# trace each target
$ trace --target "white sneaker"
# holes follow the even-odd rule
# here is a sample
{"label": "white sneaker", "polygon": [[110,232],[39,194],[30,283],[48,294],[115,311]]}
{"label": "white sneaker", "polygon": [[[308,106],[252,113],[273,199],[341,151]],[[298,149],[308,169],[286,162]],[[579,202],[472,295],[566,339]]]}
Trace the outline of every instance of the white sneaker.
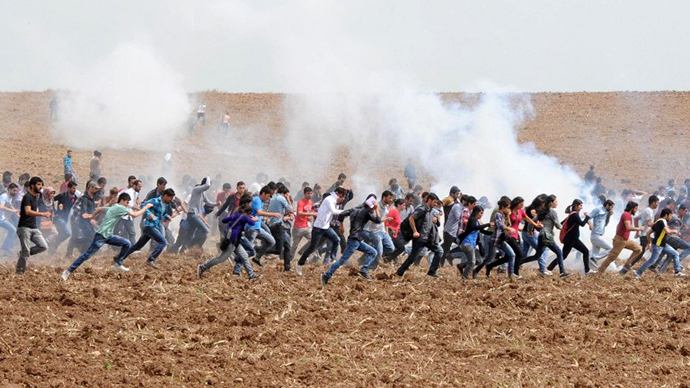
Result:
{"label": "white sneaker", "polygon": [[548,270],[543,271],[545,272],[541,272],[541,275],[548,276],[553,276],[553,272]]}
{"label": "white sneaker", "polygon": [[677,277],[687,277],[688,275],[682,272],[676,272],[675,275]]}
{"label": "white sneaker", "polygon": [[124,266],[125,265],[119,264],[113,264],[113,269],[120,272],[125,272],[129,271],[129,268]]}
{"label": "white sneaker", "polygon": [[61,277],[63,281],[67,281],[71,273],[69,270],[65,270],[61,275]]}
{"label": "white sneaker", "polygon": [[295,271],[297,276],[302,276],[302,266],[298,264],[295,267]]}

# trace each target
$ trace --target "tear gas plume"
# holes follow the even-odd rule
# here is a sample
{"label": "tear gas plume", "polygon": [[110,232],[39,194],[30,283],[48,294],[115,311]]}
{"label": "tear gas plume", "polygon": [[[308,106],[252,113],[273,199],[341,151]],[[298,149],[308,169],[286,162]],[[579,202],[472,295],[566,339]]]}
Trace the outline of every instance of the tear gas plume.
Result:
{"label": "tear gas plume", "polygon": [[124,42],[117,45],[112,52],[92,67],[83,71],[73,71],[65,76],[64,84],[69,88],[59,94],[60,117],[54,132],[67,145],[80,148],[119,148],[162,151],[170,147],[180,133],[184,133],[184,125],[191,108],[181,77],[146,45],[130,42]]}

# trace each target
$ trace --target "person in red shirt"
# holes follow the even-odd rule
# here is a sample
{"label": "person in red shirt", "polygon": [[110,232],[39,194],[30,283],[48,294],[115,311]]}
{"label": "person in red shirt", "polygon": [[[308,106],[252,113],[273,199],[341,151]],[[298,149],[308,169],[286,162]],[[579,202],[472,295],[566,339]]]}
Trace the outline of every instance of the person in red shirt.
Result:
{"label": "person in red shirt", "polygon": [[628,260],[632,260],[642,253],[642,247],[634,240],[629,239],[630,233],[632,231],[643,231],[644,227],[634,227],[632,220],[638,209],[638,203],[631,201],[627,203],[627,204],[616,229],[616,234],[613,240],[613,248],[609,254],[599,267],[598,274],[602,274],[610,264],[618,258],[623,249],[627,249],[633,252]]}
{"label": "person in red shirt", "polygon": [[[314,191],[308,186],[303,188],[303,198],[298,202],[297,209],[297,213],[292,231],[292,238],[291,257],[295,257],[296,250],[302,239],[311,240],[311,229],[309,222],[310,217],[314,217],[317,216],[317,212],[313,211],[313,203],[311,199]],[[309,244],[304,244],[306,245],[299,251],[301,255]]]}
{"label": "person in red shirt", "polygon": [[395,262],[393,263],[398,264],[397,257],[404,252],[406,242],[399,231],[402,220],[401,217],[401,213],[406,209],[406,200],[399,198],[394,201],[394,207],[389,212],[387,216],[390,220],[385,223],[387,229],[395,248],[392,252],[386,253],[382,256],[385,263]]}

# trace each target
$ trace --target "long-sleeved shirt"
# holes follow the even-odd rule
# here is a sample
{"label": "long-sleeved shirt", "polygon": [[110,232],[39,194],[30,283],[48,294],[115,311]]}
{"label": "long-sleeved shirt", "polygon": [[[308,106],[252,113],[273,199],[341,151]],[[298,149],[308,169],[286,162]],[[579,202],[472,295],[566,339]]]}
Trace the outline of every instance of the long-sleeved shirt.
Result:
{"label": "long-sleeved shirt", "polygon": [[269,226],[277,225],[283,223],[283,217],[289,213],[293,211],[292,207],[284,196],[280,194],[277,194],[270,200],[268,208],[268,212],[277,213],[281,214],[281,217],[271,217],[268,223]]}
{"label": "long-sleeved shirt", "polygon": [[246,225],[254,226],[257,222],[247,215],[243,213],[237,212],[239,213],[234,213],[222,219],[223,223],[227,224],[227,229],[230,233],[229,239],[233,245],[238,245],[240,241],[241,237]]}
{"label": "long-sleeved shirt", "polygon": [[492,235],[492,232],[485,230],[491,225],[488,223],[484,224],[480,224],[479,221],[475,218],[470,217],[468,221],[466,230],[459,236],[459,241],[463,244],[469,244],[473,246],[477,245],[478,236],[480,232],[487,235]]}
{"label": "long-sleeved shirt", "polygon": [[564,236],[564,240],[575,240],[579,239],[580,233],[579,228],[586,225],[590,218],[591,217],[587,216],[582,220],[577,212],[572,212],[564,221],[564,223],[567,222],[568,229],[566,231],[566,235]]}
{"label": "long-sleeved shirt", "polygon": [[[169,208],[169,204],[163,203],[162,201],[162,197],[158,197],[142,203],[142,207],[149,203],[154,206],[148,209],[147,209],[145,213],[144,226],[151,226],[160,229],[161,222],[169,218],[168,213]],[[152,214],[154,218],[153,220],[149,219]]]}
{"label": "long-sleeved shirt", "polygon": [[552,209],[547,212],[543,216],[541,220],[543,225],[542,231],[546,236],[548,238],[553,238],[554,234],[553,228],[561,229],[560,223],[557,214],[555,210]]}
{"label": "long-sleeved shirt", "polygon": [[[80,223],[84,227],[88,227],[94,230],[96,229],[86,220],[82,218],[82,214],[91,214],[95,211],[96,207],[95,203],[92,197],[91,197],[86,193],[78,199],[75,203],[72,209],[72,214],[71,218],[72,222]],[[88,222],[81,222],[80,220],[86,221]]]}
{"label": "long-sleeved shirt", "polygon": [[462,220],[463,212],[463,205],[460,203],[456,203],[451,207],[444,225],[444,232],[454,237],[458,236]]}
{"label": "long-sleeved shirt", "polygon": [[337,216],[341,214],[344,210],[337,209],[336,204],[337,200],[337,196],[334,194],[332,194],[327,197],[323,199],[321,204],[318,209],[317,217],[314,223],[314,227],[321,229],[328,229],[332,220],[333,216]]}
{"label": "long-sleeved shirt", "polygon": [[192,190],[191,197],[187,207],[190,214],[203,214],[203,204],[214,204],[206,197],[205,193],[210,187],[210,179],[206,177],[206,184],[202,185],[195,186]]}
{"label": "long-sleeved shirt", "polygon": [[350,232],[348,238],[349,239],[361,240],[361,235],[365,225],[369,222],[377,223],[377,224],[381,223],[381,218],[372,213],[367,209],[362,206],[358,207],[349,209],[342,212],[338,215],[338,219],[342,222],[346,217],[350,217]]}
{"label": "long-sleeved shirt", "polygon": [[415,226],[417,231],[420,235],[419,240],[421,242],[427,242],[432,241],[435,237],[432,232],[433,230],[433,209],[429,207],[425,204],[423,204],[415,209],[413,213],[409,216],[414,217]]}
{"label": "long-sleeved shirt", "polygon": [[602,206],[601,206],[594,209],[589,215],[593,223],[592,233],[598,235],[603,235],[605,230],[606,224],[606,220],[609,214],[609,212]]}
{"label": "long-sleeved shirt", "polygon": [[501,211],[497,211],[494,216],[494,230],[491,236],[491,242],[494,246],[498,246],[504,241],[505,225],[505,216]]}

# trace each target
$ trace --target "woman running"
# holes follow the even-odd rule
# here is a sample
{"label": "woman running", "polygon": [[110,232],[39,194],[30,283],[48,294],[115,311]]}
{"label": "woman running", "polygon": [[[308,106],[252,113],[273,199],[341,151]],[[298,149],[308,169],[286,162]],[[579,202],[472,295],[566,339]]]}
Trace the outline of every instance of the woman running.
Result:
{"label": "woman running", "polygon": [[535,222],[524,210],[524,199],[519,196],[511,200],[510,210],[510,214],[507,216],[510,223],[510,228],[512,228],[508,234],[506,241],[516,254],[515,273],[519,277],[519,265],[524,259],[524,252],[520,245],[520,235],[519,228],[524,219],[525,226],[529,225],[535,228],[539,228],[543,225],[539,222]]}
{"label": "woman running", "polygon": [[464,279],[468,279],[470,273],[473,273],[473,277],[476,278],[476,273],[473,272],[475,267],[477,251],[478,247],[477,243],[480,232],[489,236],[493,233],[485,229],[493,225],[489,223],[483,224],[479,224],[485,210],[480,206],[475,206],[471,213],[465,230],[458,238],[460,251],[465,255],[466,260],[459,264],[457,264],[457,267]]}
{"label": "woman running", "polygon": [[563,262],[563,255],[561,250],[555,241],[554,234],[554,228],[560,229],[561,227],[556,211],[554,210],[558,205],[558,201],[556,196],[552,194],[547,197],[544,203],[543,208],[538,215],[538,220],[544,224],[538,238],[538,245],[535,254],[525,259],[523,263],[534,261],[539,259],[543,253],[547,248],[556,254],[556,258],[560,272],[560,276],[564,278],[572,275],[566,272]]}
{"label": "woman running", "polygon": [[[579,238],[580,236],[579,228],[588,224],[590,218],[587,212],[584,213],[585,217],[584,220],[580,218],[579,213],[583,207],[583,202],[576,198],[571,205],[566,208],[565,212],[570,215],[563,221],[562,226],[566,228],[563,240],[563,261],[567,258],[570,252],[573,248],[582,253],[584,265],[584,270],[585,274],[590,274],[589,261],[589,250]],[[549,265],[547,269],[552,270],[558,261],[553,260]]]}

